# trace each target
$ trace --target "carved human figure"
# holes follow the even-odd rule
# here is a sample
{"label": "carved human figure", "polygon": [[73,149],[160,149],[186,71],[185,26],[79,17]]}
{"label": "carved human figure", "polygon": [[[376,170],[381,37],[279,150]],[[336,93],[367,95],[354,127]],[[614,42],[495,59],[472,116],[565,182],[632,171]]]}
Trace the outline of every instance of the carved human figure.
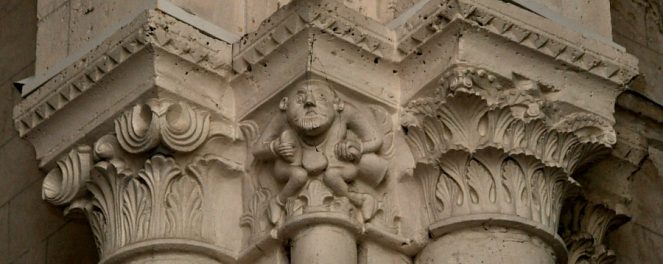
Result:
{"label": "carved human figure", "polygon": [[276,180],[286,183],[283,189],[270,203],[269,210],[270,219],[274,224],[278,221],[288,198],[295,195],[306,184],[310,177],[314,177],[322,174],[322,180],[336,196],[345,196],[354,204],[360,207],[365,218],[370,218],[375,211],[375,201],[370,195],[349,191],[348,183],[359,177],[375,184],[380,182],[386,173],[388,163],[376,154],[382,145],[384,135],[378,131],[375,120],[370,113],[361,113],[353,106],[344,103],[326,80],[309,79],[298,82],[280,102],[279,106],[282,114],[272,119],[254,147],[253,153],[257,159],[274,160],[274,168],[273,173]]}

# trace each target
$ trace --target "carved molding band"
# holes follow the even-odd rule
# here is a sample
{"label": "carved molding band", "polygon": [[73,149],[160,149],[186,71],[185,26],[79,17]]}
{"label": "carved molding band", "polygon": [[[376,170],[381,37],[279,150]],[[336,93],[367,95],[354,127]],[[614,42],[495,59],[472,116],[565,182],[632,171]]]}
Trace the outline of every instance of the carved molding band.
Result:
{"label": "carved molding band", "polygon": [[224,55],[224,45],[220,44],[220,41],[205,35],[192,27],[182,23],[171,17],[158,11],[148,11],[134,21],[124,29],[116,34],[115,39],[107,40],[104,46],[111,46],[106,50],[94,50],[68,68],[41,85],[41,90],[48,90],[47,93],[40,91],[35,92],[31,97],[39,97],[40,103],[28,108],[19,106],[19,110],[14,114],[15,126],[21,136],[25,135],[30,131],[62,109],[73,100],[97,85],[104,77],[120,65],[147,47],[159,48],[200,66],[224,77],[228,77],[230,69],[229,60]]}
{"label": "carved molding band", "polygon": [[233,69],[240,74],[260,62],[280,45],[308,27],[313,27],[337,37],[379,57],[383,57],[395,61],[399,61],[413,53],[435,36],[445,31],[448,25],[462,23],[487,31],[508,40],[536,51],[605,79],[619,83],[628,82],[634,75],[635,69],[624,66],[618,61],[582,47],[577,47],[567,40],[559,38],[553,34],[536,29],[513,18],[489,10],[483,6],[468,2],[460,2],[444,0],[438,1],[429,1],[407,20],[390,27],[385,27],[374,21],[361,19],[362,23],[353,22],[361,18],[354,17],[354,12],[333,0],[321,0],[304,3],[296,2],[284,10],[280,10],[263,26],[255,33],[243,37],[237,45],[239,52],[234,55]]}

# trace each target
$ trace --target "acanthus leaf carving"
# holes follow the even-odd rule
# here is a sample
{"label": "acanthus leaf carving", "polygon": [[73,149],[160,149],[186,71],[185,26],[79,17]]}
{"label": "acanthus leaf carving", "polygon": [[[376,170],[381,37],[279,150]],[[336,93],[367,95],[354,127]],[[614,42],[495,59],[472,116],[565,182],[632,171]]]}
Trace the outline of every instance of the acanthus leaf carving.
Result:
{"label": "acanthus leaf carving", "polygon": [[145,167],[138,172],[138,176],[145,185],[151,199],[149,200],[152,208],[150,216],[150,222],[148,236],[153,237],[157,237],[162,236],[167,233],[168,226],[175,224],[168,222],[166,211],[168,207],[164,204],[167,200],[168,193],[174,179],[180,176],[182,172],[175,163],[174,159],[165,157],[161,155],[156,155],[145,162]]}
{"label": "acanthus leaf carving", "polygon": [[266,212],[269,199],[272,195],[270,189],[262,187],[259,189],[254,191],[254,193],[248,201],[244,203],[243,214],[240,220],[240,225],[248,229],[249,237],[249,243],[258,238],[260,233],[268,229],[269,224],[265,220],[267,217]]}
{"label": "acanthus leaf carving", "polygon": [[95,173],[88,184],[88,189],[92,195],[91,206],[88,207],[88,217],[91,221],[93,228],[95,239],[98,243],[99,249],[102,256],[110,253],[126,242],[127,238],[123,235],[122,212],[121,213],[123,193],[131,178],[132,173],[121,167],[117,167],[111,163],[102,161],[96,164],[95,168],[98,173]]}
{"label": "acanthus leaf carving", "polygon": [[[547,231],[551,233],[555,231],[560,208],[554,201],[567,197],[566,189],[574,187],[574,181],[558,168],[548,168],[532,157],[520,154],[509,156],[494,148],[480,149],[471,154],[461,151],[451,151],[440,156],[439,161],[440,170],[429,168],[425,174],[423,170],[416,170],[415,174],[419,177],[431,178],[425,182],[420,181],[426,198],[426,192],[434,194],[437,200],[432,202],[427,200],[429,214],[433,215],[433,222],[438,221],[451,217],[479,214],[495,213],[518,216],[540,224],[546,227]],[[428,189],[431,181],[437,182],[434,192]],[[430,167],[421,163],[419,166]]]}
{"label": "acanthus leaf carving", "polygon": [[401,115],[402,125],[407,131],[406,140],[410,146],[416,159],[422,161],[450,150],[465,150],[471,152],[477,149],[494,146],[513,154],[521,153],[535,156],[548,166],[560,167],[569,173],[596,156],[587,154],[606,152],[615,132],[608,122],[599,117],[586,113],[572,114],[559,120],[586,120],[576,127],[565,126],[564,121],[560,121],[555,125],[549,125],[548,117],[543,113],[545,94],[554,90],[519,77],[516,81],[508,81],[502,77],[497,77],[484,70],[463,66],[457,66],[444,75],[441,86],[434,95],[414,99],[407,104]]}
{"label": "acanthus leaf carving", "polygon": [[126,189],[123,194],[122,203],[123,222],[124,226],[123,231],[128,243],[139,241],[147,237],[149,228],[152,205],[150,202],[152,198],[145,184],[138,178],[132,178],[128,184]]}
{"label": "acanthus leaf carving", "polygon": [[[451,213],[450,210],[456,206],[463,205],[465,197],[463,191],[460,184],[454,179],[444,172],[439,178],[438,182],[436,186],[435,196],[442,202],[443,206],[442,211],[447,210]],[[443,205],[446,203],[446,206]]]}
{"label": "acanthus leaf carving", "polygon": [[[427,220],[432,223],[435,219],[435,216],[443,212],[451,206],[447,204],[450,202],[449,193],[446,188],[446,184],[438,187],[441,172],[439,168],[433,164],[425,164],[423,163],[415,168],[414,174],[418,175],[417,179],[423,190],[423,199],[429,207],[425,211]],[[436,199],[440,200],[440,203],[435,202]]]}
{"label": "acanthus leaf carving", "polygon": [[[565,120],[556,115],[553,119],[547,114],[548,94],[557,92],[554,88],[528,79],[514,73],[512,81],[482,69],[465,66],[455,66],[443,74],[438,88],[409,102],[401,114],[401,124],[405,133],[405,138],[413,153],[418,167],[426,168],[435,165],[439,168],[415,169],[415,177],[420,177],[425,198],[435,196],[434,200],[426,199],[428,215],[432,225],[438,221],[441,225],[476,215],[504,215],[506,221],[521,221],[546,231],[549,235],[555,237],[562,201],[577,188],[577,184],[569,175],[576,169],[607,150],[610,143],[609,138],[614,131],[607,121],[587,113],[565,116],[570,120],[580,116],[587,121],[578,128],[552,124],[551,120]],[[597,128],[589,133],[580,132],[584,127]],[[436,187],[431,191],[430,182],[435,182]],[[562,243],[556,243],[558,250],[563,247]]]}
{"label": "acanthus leaf carving", "polygon": [[170,192],[166,196],[166,214],[168,221],[167,235],[174,237],[202,237],[201,231],[202,223],[202,205],[203,201],[202,184],[193,177],[182,176],[171,184]]}
{"label": "acanthus leaf carving", "polygon": [[204,234],[203,225],[204,211],[204,181],[211,175],[204,169],[195,169],[206,164],[194,161],[187,172],[183,171],[173,158],[157,154],[146,160],[142,168],[136,172],[124,167],[124,163],[101,161],[96,164],[97,171],[88,184],[88,189],[92,196],[90,205],[84,208],[89,218],[95,237],[100,248],[100,256],[107,256],[129,244],[153,239],[170,238],[179,238],[195,240],[202,240],[209,239],[214,234]]}
{"label": "acanthus leaf carving", "polygon": [[[186,173],[179,177],[170,190],[170,195],[177,195],[169,198],[181,197],[176,200],[172,199],[168,202],[180,202],[166,213],[172,214],[171,221],[172,230],[188,231],[187,236],[204,241],[214,241],[223,238],[218,236],[220,228],[233,229],[241,227],[241,214],[237,215],[237,226],[229,226],[218,223],[218,215],[224,216],[230,214],[230,210],[238,207],[231,203],[218,204],[211,201],[221,200],[225,202],[236,200],[241,201],[242,189],[236,184],[241,184],[245,172],[242,165],[227,159],[211,154],[207,154],[194,160],[186,166]],[[190,188],[183,188],[185,183]],[[175,194],[175,189],[181,189]],[[227,244],[231,241],[222,241]],[[188,213],[183,215],[179,213]]]}
{"label": "acanthus leaf carving", "polygon": [[474,204],[481,204],[489,207],[491,203],[495,203],[495,182],[492,175],[483,164],[475,159],[471,159],[467,167],[466,178],[469,187],[470,201]]}
{"label": "acanthus leaf carving", "polygon": [[517,215],[522,216],[527,214],[525,212],[529,205],[530,200],[526,176],[518,163],[514,159],[508,158],[502,163],[501,170],[501,181],[505,191],[504,199],[508,203],[513,205],[513,212]]}
{"label": "acanthus leaf carving", "polygon": [[615,263],[616,259],[614,251],[608,249],[604,242],[605,238],[610,231],[626,223],[629,219],[627,216],[617,213],[613,210],[603,205],[589,201],[584,198],[575,196],[568,199],[563,203],[564,206],[560,220],[560,234],[564,239],[570,254],[568,263],[573,264],[587,263],[592,264],[608,264]]}

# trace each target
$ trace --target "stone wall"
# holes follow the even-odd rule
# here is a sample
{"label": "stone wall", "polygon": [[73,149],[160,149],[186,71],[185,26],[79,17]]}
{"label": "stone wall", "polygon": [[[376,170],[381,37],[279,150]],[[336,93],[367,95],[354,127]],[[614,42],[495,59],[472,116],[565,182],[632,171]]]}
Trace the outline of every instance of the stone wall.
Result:
{"label": "stone wall", "polygon": [[616,129],[620,134],[618,140],[628,150],[624,156],[631,164],[613,170],[620,178],[612,187],[622,186],[620,192],[625,193],[625,208],[632,216],[631,221],[620,228],[609,237],[609,245],[617,252],[617,263],[658,263],[663,261],[663,253],[660,249],[663,245],[663,209],[663,197],[660,192],[663,188],[663,109],[663,29],[663,0],[611,0],[611,11],[614,41],[625,47],[628,52],[639,58],[639,66],[642,76],[634,81],[630,91],[625,92],[619,99],[616,111],[617,124]]}
{"label": "stone wall", "polygon": [[[57,12],[37,12],[37,0],[9,0],[0,2],[0,86],[0,263],[97,263],[97,254],[87,223],[68,220],[63,217],[61,210],[48,204],[41,199],[41,184],[44,174],[38,170],[33,147],[26,141],[18,137],[12,121],[12,108],[20,99],[19,92],[12,86],[14,82],[33,75],[35,67],[35,51],[37,18],[41,21],[59,15]],[[66,49],[57,49],[48,52],[66,52]],[[63,35],[59,32],[52,37]]]}

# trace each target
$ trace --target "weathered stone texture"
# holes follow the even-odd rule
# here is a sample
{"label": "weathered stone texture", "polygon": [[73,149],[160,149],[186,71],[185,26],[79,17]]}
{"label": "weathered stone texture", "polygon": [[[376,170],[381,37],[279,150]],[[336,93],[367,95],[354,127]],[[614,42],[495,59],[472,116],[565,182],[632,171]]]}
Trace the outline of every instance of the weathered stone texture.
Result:
{"label": "weathered stone texture", "polygon": [[96,263],[98,260],[98,256],[88,222],[78,221],[69,221],[47,239],[46,255],[47,263],[66,263],[79,264]]}
{"label": "weathered stone texture", "polygon": [[[1,207],[0,208],[0,256],[6,256],[8,255],[9,245],[10,242],[8,237],[9,231],[9,222],[8,205],[6,204]],[[3,261],[7,261],[7,259],[3,259]]]}
{"label": "weathered stone texture", "polygon": [[[69,50],[68,43],[70,34],[69,30],[62,30],[69,28],[70,18],[70,2],[66,1],[56,7],[39,19],[37,27],[37,38],[35,72],[44,72],[50,69],[67,56]],[[45,1],[39,1],[40,3]]]}
{"label": "weathered stone texture", "polygon": [[640,62],[639,67],[643,76],[646,81],[645,85],[636,85],[633,89],[660,105],[663,105],[663,62],[663,17],[663,9],[661,1],[651,0],[626,0],[622,1],[611,1],[612,7],[611,11],[613,18],[613,33],[615,41],[626,48],[628,52],[636,56]]}
{"label": "weathered stone texture", "polygon": [[663,137],[663,87],[663,2],[654,0],[612,0],[611,9],[614,40],[639,59],[639,66],[642,76],[634,81],[631,88],[633,92],[628,92],[619,99],[616,117],[617,121],[616,128],[619,133],[618,142],[626,142],[623,160],[630,160],[626,169],[609,170],[611,174],[621,180],[609,180],[604,184],[604,188],[615,190],[619,189],[628,191],[624,197],[623,210],[630,212],[633,219],[609,237],[609,244],[617,254],[617,263],[654,263],[663,261],[660,249],[663,244],[663,228],[661,210],[663,199],[661,192],[663,188],[663,160],[661,156]]}
{"label": "weathered stone texture", "polygon": [[663,150],[657,149],[653,147],[649,147],[649,155],[637,172],[632,175],[632,189],[635,196],[631,205],[633,209],[633,217],[635,222],[647,229],[656,232],[663,230],[663,210],[652,210],[652,208],[663,208],[663,199],[661,199],[661,190],[663,190]]}
{"label": "weathered stone texture", "polygon": [[42,175],[37,166],[36,162],[25,160],[29,157],[34,157],[34,152],[27,141],[26,141],[15,136],[2,146],[2,152],[0,152],[0,163],[2,167],[2,178],[0,178],[0,203],[3,204],[7,203],[31,184],[41,179]]}
{"label": "weathered stone texture", "polygon": [[[464,263],[489,262],[499,258],[504,262],[583,263],[651,263],[663,261],[663,212],[663,132],[663,2],[654,0],[419,1],[415,0],[9,0],[0,2],[0,158],[0,263],[96,263],[100,257],[113,262],[284,263],[437,263],[461,258]],[[37,80],[22,99],[12,83],[35,74]],[[631,54],[639,58],[639,71]]]}
{"label": "weathered stone texture", "polygon": [[[175,0],[171,2],[180,7],[189,13],[202,18],[229,31],[239,35],[248,33],[244,13],[248,8],[242,1],[226,0],[209,1],[201,0]],[[275,5],[274,1],[263,1],[259,4],[261,8],[251,8],[254,10],[270,9],[275,10],[275,6],[271,8],[264,8],[269,4]],[[255,23],[263,22],[260,18],[256,22],[254,17],[252,28],[256,27]]]}
{"label": "weathered stone texture", "polygon": [[614,249],[617,254],[617,263],[621,264],[640,263],[659,263],[663,258],[663,251],[659,250],[663,247],[663,236],[634,222],[631,222],[624,225],[609,236],[609,246]]}
{"label": "weathered stone texture", "polygon": [[47,262],[46,255],[47,245],[46,241],[39,241],[30,247],[28,251],[24,252],[23,254],[15,258],[9,263],[16,264],[46,264]]}
{"label": "weathered stone texture", "polygon": [[37,244],[42,240],[63,226],[65,221],[58,209],[51,207],[41,201],[40,197],[35,195],[39,192],[41,185],[40,181],[36,181],[9,202],[9,239],[11,242],[9,246],[9,258],[14,259],[21,255],[32,246]]}
{"label": "weathered stone texture", "polygon": [[[95,249],[88,247],[92,242],[87,224],[77,226],[73,232],[59,210],[50,206],[40,198],[42,173],[38,168],[34,155],[34,150],[27,141],[18,137],[11,121],[12,106],[19,102],[21,97],[13,83],[33,75],[35,67],[35,52],[42,54],[52,54],[52,57],[40,56],[53,62],[67,54],[67,49],[55,48],[48,50],[35,45],[38,17],[42,20],[50,18],[63,20],[61,13],[68,14],[69,10],[58,12],[68,5],[63,1],[39,1],[39,7],[34,0],[9,0],[0,2],[0,68],[0,263],[33,264],[46,263],[49,241],[52,241],[50,255],[63,257],[55,258],[47,263],[95,263],[97,259],[71,257],[87,251],[90,256],[96,257]],[[49,38],[53,38],[55,42],[66,43],[68,34],[56,22],[43,33]]]}

